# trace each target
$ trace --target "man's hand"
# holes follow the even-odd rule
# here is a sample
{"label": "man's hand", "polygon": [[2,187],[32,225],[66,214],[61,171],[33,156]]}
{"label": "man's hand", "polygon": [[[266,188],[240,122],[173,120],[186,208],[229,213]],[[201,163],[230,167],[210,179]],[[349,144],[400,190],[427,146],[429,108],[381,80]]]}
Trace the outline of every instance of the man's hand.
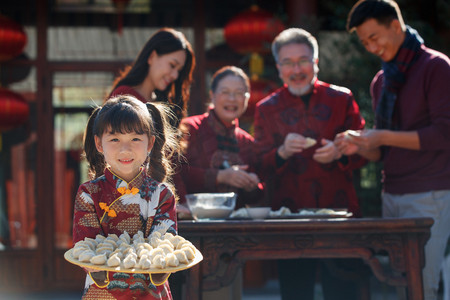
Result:
{"label": "man's hand", "polygon": [[322,139],[321,142],[322,147],[318,148],[315,152],[313,156],[313,159],[320,163],[329,163],[341,157],[341,154],[338,149],[334,144],[332,141],[326,139]]}
{"label": "man's hand", "polygon": [[289,133],[285,138],[283,145],[280,146],[277,151],[278,151],[278,155],[282,158],[286,160],[290,157],[296,153],[302,152],[304,148],[305,149],[307,145],[307,141],[305,137],[299,134],[295,133]]}

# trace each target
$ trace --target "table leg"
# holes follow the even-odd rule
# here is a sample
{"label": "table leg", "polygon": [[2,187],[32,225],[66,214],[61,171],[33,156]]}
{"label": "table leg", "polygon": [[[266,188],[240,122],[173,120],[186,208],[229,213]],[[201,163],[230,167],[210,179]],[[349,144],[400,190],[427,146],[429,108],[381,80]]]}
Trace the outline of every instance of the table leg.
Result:
{"label": "table leg", "polygon": [[406,264],[407,289],[408,299],[411,300],[423,300],[424,296],[422,276],[422,269],[423,267],[421,263],[423,260],[423,249],[421,253],[419,246],[419,242],[417,236],[410,233],[407,238],[407,242],[406,247],[404,247],[405,260]]}

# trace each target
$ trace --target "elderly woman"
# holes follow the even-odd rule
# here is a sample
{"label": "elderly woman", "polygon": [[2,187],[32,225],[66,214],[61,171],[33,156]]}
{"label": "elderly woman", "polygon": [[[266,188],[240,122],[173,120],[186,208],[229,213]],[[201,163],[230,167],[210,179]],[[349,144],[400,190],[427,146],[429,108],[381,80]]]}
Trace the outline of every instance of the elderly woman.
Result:
{"label": "elderly woman", "polygon": [[187,193],[210,192],[236,192],[241,193],[239,199],[249,199],[249,192],[257,191],[260,181],[257,175],[251,171],[254,161],[253,148],[253,137],[239,127],[238,118],[245,112],[250,94],[249,79],[242,69],[232,66],[227,66],[218,70],[212,77],[210,94],[211,104],[209,111],[204,114],[193,116],[183,119],[182,125],[187,132],[184,139],[186,143],[185,156],[187,163],[183,165],[181,173]]}

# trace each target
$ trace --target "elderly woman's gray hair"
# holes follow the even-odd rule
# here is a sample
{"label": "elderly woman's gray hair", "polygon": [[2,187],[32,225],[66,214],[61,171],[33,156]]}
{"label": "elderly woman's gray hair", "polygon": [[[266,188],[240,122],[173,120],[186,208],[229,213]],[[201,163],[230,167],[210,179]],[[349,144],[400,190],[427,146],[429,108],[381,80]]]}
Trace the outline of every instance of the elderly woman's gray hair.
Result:
{"label": "elderly woman's gray hair", "polygon": [[272,43],[272,53],[277,63],[279,62],[278,57],[279,52],[282,47],[289,44],[304,44],[308,46],[312,50],[314,59],[318,59],[318,44],[316,38],[307,31],[303,29],[297,28],[289,28],[279,33]]}

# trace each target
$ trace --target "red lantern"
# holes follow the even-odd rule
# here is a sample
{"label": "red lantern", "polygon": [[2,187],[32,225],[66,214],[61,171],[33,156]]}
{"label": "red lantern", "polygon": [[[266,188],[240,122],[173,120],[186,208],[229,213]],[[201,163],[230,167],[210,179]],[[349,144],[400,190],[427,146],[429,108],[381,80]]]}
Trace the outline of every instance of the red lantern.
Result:
{"label": "red lantern", "polygon": [[224,29],[225,38],[228,45],[235,51],[242,54],[247,54],[252,52],[263,53],[269,53],[271,44],[276,35],[281,32],[285,28],[282,22],[274,17],[270,12],[260,9],[257,5],[253,5],[249,10],[243,11],[230,20],[226,25]]}
{"label": "red lantern", "polygon": [[254,116],[256,104],[261,100],[273,92],[277,89],[277,85],[273,82],[268,80],[258,79],[256,80],[250,80],[250,85],[251,89],[250,98],[248,102],[248,106],[246,111],[243,116],[245,118],[253,118]]}
{"label": "red lantern", "polygon": [[21,25],[15,22],[6,16],[0,15],[0,61],[5,61],[14,58],[22,53],[27,42],[27,37]]}
{"label": "red lantern", "polygon": [[24,123],[28,120],[29,114],[29,106],[27,102],[21,95],[4,88],[0,88],[0,130],[5,130],[13,128],[20,125]]}

